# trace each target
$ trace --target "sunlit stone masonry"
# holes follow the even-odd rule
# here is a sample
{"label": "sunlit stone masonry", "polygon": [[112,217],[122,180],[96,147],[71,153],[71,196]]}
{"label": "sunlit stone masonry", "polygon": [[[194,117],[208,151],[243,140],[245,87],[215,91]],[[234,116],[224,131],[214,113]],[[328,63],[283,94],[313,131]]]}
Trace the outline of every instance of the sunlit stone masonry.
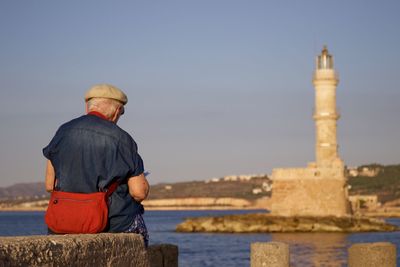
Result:
{"label": "sunlit stone masonry", "polygon": [[336,72],[333,66],[333,57],[329,53],[325,46],[321,53],[316,59],[316,68],[314,74],[313,83],[315,87],[315,105],[313,117],[316,128],[316,142],[315,147],[316,161],[309,163],[306,168],[296,168],[274,169],[272,173],[273,186],[271,200],[271,213],[275,215],[290,216],[344,216],[350,214],[350,205],[349,205],[344,163],[340,158],[338,154],[337,131],[337,121],[340,117],[336,105],[336,88],[339,80]]}

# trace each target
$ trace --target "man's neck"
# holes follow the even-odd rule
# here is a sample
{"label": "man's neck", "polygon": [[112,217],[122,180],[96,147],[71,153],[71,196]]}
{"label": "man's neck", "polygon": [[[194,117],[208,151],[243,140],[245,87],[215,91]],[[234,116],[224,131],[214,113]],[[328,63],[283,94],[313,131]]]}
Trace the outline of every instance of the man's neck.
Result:
{"label": "man's neck", "polygon": [[105,115],[97,111],[91,111],[87,114],[89,115],[93,115],[101,118],[105,120],[110,121]]}

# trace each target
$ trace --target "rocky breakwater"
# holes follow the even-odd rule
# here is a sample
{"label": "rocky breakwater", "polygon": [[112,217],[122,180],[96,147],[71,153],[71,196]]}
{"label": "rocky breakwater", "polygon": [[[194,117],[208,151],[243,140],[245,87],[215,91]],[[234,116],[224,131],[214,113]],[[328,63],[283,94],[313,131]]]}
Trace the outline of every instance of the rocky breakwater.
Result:
{"label": "rocky breakwater", "polygon": [[209,232],[232,233],[256,233],[279,232],[360,232],[383,231],[395,231],[400,230],[399,227],[385,223],[385,221],[379,219],[363,217],[335,217],[331,216],[327,217],[287,217],[275,216],[260,213],[254,214],[232,215],[212,217],[203,217],[189,218],[177,226],[176,232]]}

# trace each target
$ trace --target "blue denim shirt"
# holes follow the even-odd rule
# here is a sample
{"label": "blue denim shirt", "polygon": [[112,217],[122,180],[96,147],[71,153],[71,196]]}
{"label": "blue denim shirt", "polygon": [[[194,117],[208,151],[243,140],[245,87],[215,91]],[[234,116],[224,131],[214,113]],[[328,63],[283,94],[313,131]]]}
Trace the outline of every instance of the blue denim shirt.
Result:
{"label": "blue denim shirt", "polygon": [[43,149],[44,156],[51,161],[54,167],[57,181],[56,186],[56,190],[68,192],[75,192],[86,193],[97,192],[106,188],[114,181],[119,180],[120,184],[115,192],[111,195],[109,211],[109,232],[122,232],[127,230],[135,215],[143,212],[143,207],[130,196],[127,184],[127,178],[139,175],[144,172],[143,162],[140,156],[137,152],[137,145],[130,135],[115,124],[100,117],[92,114],[88,114],[75,119],[62,125],[58,130],[48,146]]}

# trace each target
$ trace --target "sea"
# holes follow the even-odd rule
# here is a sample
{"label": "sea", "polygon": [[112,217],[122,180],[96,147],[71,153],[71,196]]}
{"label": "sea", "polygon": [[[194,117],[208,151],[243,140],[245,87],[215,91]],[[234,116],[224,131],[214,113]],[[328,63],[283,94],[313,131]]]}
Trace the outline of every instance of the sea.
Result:
{"label": "sea", "polygon": [[[186,210],[184,211],[146,211],[144,217],[150,236],[150,244],[170,243],[179,246],[179,266],[202,267],[210,266],[225,267],[250,266],[250,245],[254,242],[280,241],[289,244],[291,266],[346,266],[347,250],[353,243],[376,242],[390,242],[397,245],[397,262],[400,263],[400,232],[350,233],[298,233],[226,234],[204,233],[179,233],[175,232],[176,225],[189,217],[226,215],[231,214],[242,214],[260,212],[266,212],[261,210]],[[44,235],[47,231],[44,222],[44,212],[18,212],[0,212],[0,241],[2,236]],[[400,226],[400,218],[387,219],[387,222]]]}

